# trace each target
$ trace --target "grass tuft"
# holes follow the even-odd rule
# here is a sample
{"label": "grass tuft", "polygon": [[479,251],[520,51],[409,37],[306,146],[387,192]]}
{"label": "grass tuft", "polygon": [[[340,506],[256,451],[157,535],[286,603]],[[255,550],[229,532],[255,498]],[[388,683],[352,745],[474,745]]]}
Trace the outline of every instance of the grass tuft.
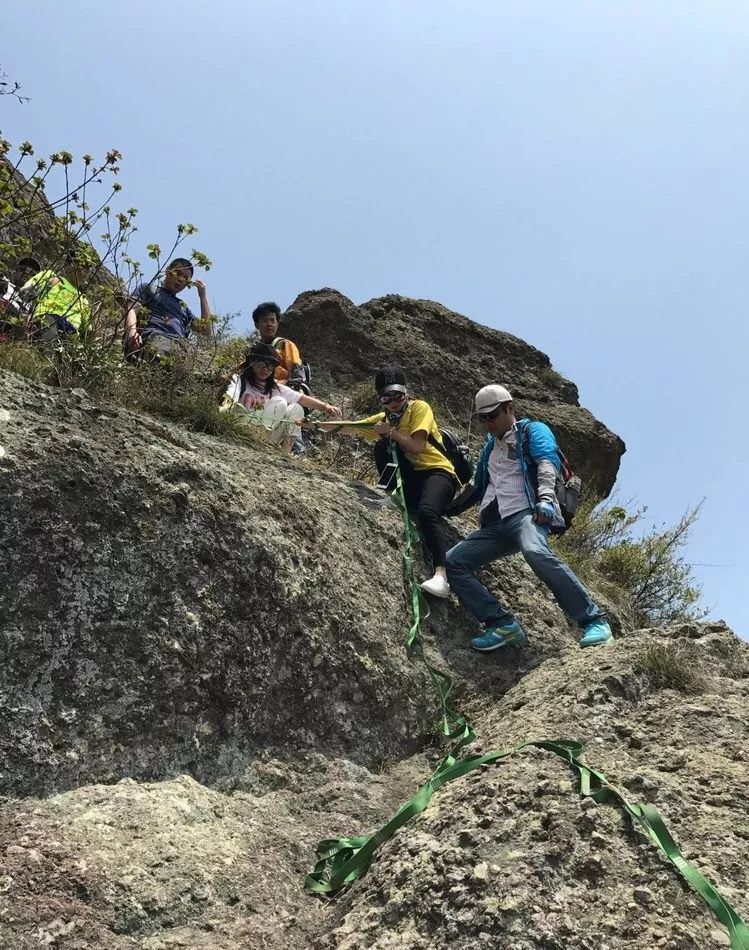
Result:
{"label": "grass tuft", "polygon": [[635,666],[635,672],[646,676],[653,689],[671,689],[688,694],[704,693],[707,683],[707,679],[696,657],[688,653],[681,647],[675,644],[659,644],[651,644],[640,655]]}

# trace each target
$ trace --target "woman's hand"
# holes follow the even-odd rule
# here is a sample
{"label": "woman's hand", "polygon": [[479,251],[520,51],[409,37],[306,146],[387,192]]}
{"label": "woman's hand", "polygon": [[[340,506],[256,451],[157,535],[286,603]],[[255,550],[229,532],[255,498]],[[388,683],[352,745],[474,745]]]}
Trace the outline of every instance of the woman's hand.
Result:
{"label": "woman's hand", "polygon": [[391,431],[392,427],[390,423],[384,420],[376,423],[373,428],[375,432],[379,435],[390,436]]}
{"label": "woman's hand", "polygon": [[335,419],[342,419],[342,412],[340,408],[334,405],[326,404],[324,411],[326,415],[330,416]]}

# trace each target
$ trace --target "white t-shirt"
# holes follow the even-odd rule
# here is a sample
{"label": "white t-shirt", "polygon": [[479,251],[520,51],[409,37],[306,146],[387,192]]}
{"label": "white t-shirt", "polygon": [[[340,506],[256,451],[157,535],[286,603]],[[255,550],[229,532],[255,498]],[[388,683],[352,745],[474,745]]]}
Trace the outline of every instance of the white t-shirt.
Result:
{"label": "white t-shirt", "polygon": [[10,281],[7,281],[7,288],[4,294],[0,295],[0,313],[4,312],[8,315],[13,315],[19,313],[22,308],[22,302],[17,289]]}
{"label": "white t-shirt", "polygon": [[[253,399],[262,400],[264,405],[270,398],[281,396],[289,405],[298,403],[304,394],[281,383],[276,382],[271,396],[266,395],[265,389],[247,381],[243,395],[250,395]],[[241,377],[237,373],[231,380],[225,394],[235,403],[239,403],[242,390]]]}

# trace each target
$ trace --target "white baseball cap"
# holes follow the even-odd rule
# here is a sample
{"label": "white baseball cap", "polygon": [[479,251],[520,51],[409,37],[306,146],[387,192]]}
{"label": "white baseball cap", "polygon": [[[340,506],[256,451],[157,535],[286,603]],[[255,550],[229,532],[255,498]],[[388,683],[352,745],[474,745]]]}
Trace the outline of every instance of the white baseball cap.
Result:
{"label": "white baseball cap", "polygon": [[490,411],[494,409],[500,404],[512,401],[512,397],[508,390],[502,386],[497,384],[490,384],[480,389],[475,397],[475,404],[474,415]]}

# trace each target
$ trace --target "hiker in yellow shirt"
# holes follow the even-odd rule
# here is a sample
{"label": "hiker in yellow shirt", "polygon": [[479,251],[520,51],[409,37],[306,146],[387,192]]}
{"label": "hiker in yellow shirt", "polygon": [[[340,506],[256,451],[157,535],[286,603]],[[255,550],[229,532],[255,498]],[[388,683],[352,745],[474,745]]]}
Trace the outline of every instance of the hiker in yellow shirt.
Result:
{"label": "hiker in yellow shirt", "polygon": [[424,543],[433,561],[434,576],[421,584],[422,591],[446,599],[450,594],[445,568],[447,540],[442,516],[453,499],[458,483],[454,466],[445,454],[442,439],[431,408],[427,402],[410,397],[403,371],[396,367],[386,367],[376,374],[374,384],[384,411],[359,421],[372,428],[358,428],[351,424],[340,430],[343,434],[357,435],[375,443],[375,458],[380,476],[380,485],[389,491],[395,487],[395,474],[390,466],[390,446],[394,442],[398,454],[407,508],[419,524]]}

